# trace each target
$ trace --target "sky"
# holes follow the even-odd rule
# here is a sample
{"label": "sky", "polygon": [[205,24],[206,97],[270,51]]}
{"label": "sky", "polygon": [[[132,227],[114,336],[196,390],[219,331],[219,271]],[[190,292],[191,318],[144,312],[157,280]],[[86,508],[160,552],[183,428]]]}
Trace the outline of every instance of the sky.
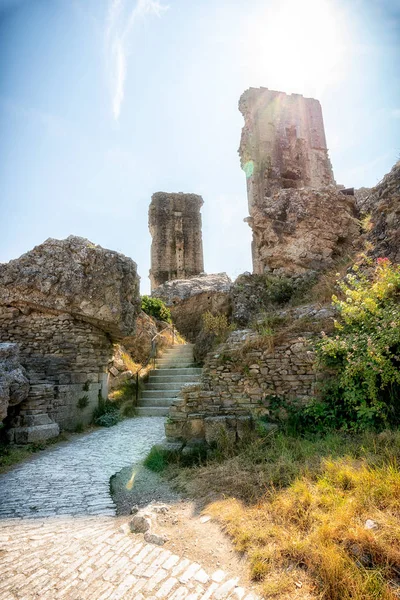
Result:
{"label": "sky", "polygon": [[10,261],[50,237],[61,239],[73,234],[129,256],[138,264],[142,293],[149,293],[150,237],[148,230],[148,208],[152,193],[162,191],[202,194],[203,239],[205,270],[209,273],[226,272],[233,278],[251,269],[251,230],[242,220],[248,215],[246,185],[237,154],[243,119],[237,107],[240,94],[250,87],[261,87],[318,98],[322,105],[328,146],[336,181],[348,187],[374,186],[400,157],[400,0],[0,0],[0,262]]}

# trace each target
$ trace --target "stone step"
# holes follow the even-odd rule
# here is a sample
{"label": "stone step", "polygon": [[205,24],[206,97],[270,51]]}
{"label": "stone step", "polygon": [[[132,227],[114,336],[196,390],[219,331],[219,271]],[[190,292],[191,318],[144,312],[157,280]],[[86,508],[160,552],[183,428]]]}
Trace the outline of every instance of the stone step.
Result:
{"label": "stone step", "polygon": [[189,367],[171,368],[165,367],[165,368],[153,370],[151,373],[152,376],[157,376],[159,375],[164,376],[187,375],[200,375],[203,369],[196,367]]}
{"label": "stone step", "polygon": [[193,346],[175,346],[171,348],[167,348],[163,353],[163,357],[166,354],[193,354]]}
{"label": "stone step", "polygon": [[156,375],[158,376],[151,375],[149,376],[148,383],[146,383],[146,389],[153,389],[149,386],[155,385],[164,384],[175,384],[183,385],[189,383],[198,383],[200,380],[200,375],[192,375],[174,375],[168,376]]}
{"label": "stone step", "polygon": [[156,365],[161,365],[159,366],[168,365],[174,365],[189,366],[193,366],[194,360],[193,362],[193,358],[176,358],[172,357],[170,358],[157,358],[155,362],[156,362]]}
{"label": "stone step", "polygon": [[196,383],[192,379],[188,382],[183,382],[179,381],[175,378],[171,377],[169,382],[150,382],[150,381],[146,384],[145,389],[147,391],[160,390],[158,391],[167,390],[172,390],[181,389],[181,387],[187,383]]}
{"label": "stone step", "polygon": [[174,396],[169,398],[151,398],[143,399],[143,397],[140,401],[140,407],[165,407],[169,408],[173,401],[177,400]]}
{"label": "stone step", "polygon": [[170,389],[166,390],[151,390],[147,391],[147,389],[143,389],[145,390],[141,393],[141,399],[158,398],[167,398],[176,397],[180,391],[180,388],[176,388],[173,390]]}
{"label": "stone step", "polygon": [[158,417],[162,417],[167,416],[169,411],[169,407],[168,406],[158,407],[142,407],[140,406],[136,408],[136,415],[140,417],[153,417],[151,416]]}

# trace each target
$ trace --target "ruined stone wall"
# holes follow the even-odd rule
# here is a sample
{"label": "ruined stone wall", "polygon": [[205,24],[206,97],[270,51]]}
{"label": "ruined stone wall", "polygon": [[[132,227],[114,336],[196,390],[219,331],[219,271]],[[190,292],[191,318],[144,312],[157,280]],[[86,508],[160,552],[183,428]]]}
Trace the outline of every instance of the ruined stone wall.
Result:
{"label": "ruined stone wall", "polygon": [[333,259],[349,249],[343,247],[352,243],[359,235],[352,220],[356,214],[354,199],[342,196],[336,188],[326,143],[321,107],[319,101],[296,94],[289,95],[264,88],[250,88],[240,97],[239,108],[245,120],[239,151],[242,169],[246,172],[249,212],[248,221],[253,231],[252,253],[253,257],[253,273],[258,274],[279,269],[291,274],[302,273],[309,269],[318,270],[324,269],[331,264]]}
{"label": "ruined stone wall", "polygon": [[314,367],[314,355],[310,341],[310,334],[290,336],[271,349],[257,349],[257,343],[252,350],[246,350],[245,358],[239,353],[245,343],[257,338],[257,333],[247,330],[233,332],[225,343],[209,354],[204,366],[201,384],[185,386],[178,397],[171,406],[166,427],[167,437],[171,440],[183,440],[188,441],[199,440],[214,441],[217,429],[224,427],[231,436],[240,438],[249,426],[249,418],[268,414],[269,397],[278,396],[290,399],[298,398],[306,401],[313,397],[317,376]]}
{"label": "ruined stone wall", "polygon": [[21,403],[27,397],[29,390],[29,382],[26,376],[26,372],[20,363],[19,349],[17,344],[9,343],[0,343],[0,420],[3,420],[7,415],[9,406],[15,406]]}
{"label": "ruined stone wall", "polygon": [[96,245],[82,238],[71,236],[65,240],[48,240],[16,260],[0,265],[0,342],[13,342],[19,345],[21,365],[25,368],[30,387],[27,398],[16,406],[9,407],[5,423],[9,431],[9,440],[22,443],[57,435],[59,428],[68,429],[89,423],[100,396],[107,397],[107,368],[113,356],[113,343],[128,336],[134,336],[137,318],[140,311],[139,284],[135,263],[129,258]]}
{"label": "ruined stone wall", "polygon": [[152,290],[169,280],[188,278],[202,273],[204,269],[202,239],[202,229],[200,209],[203,204],[201,196],[191,194],[158,192],[153,194],[149,210],[149,228],[152,236],[150,277]]}
{"label": "ruined stone wall", "polygon": [[355,252],[360,241],[360,226],[358,221],[354,197],[342,194],[332,186],[325,188],[317,189],[281,190],[270,196],[265,197],[262,206],[253,207],[252,215],[248,220],[253,232],[253,256],[255,273],[275,272],[291,276],[313,271],[317,272],[334,266],[334,261]]}
{"label": "ruined stone wall", "polygon": [[[107,382],[106,367],[113,351],[109,337],[91,324],[79,320],[67,314],[55,314],[46,311],[32,310],[23,311],[12,307],[0,307],[0,333],[2,341],[19,343],[20,351],[20,361],[26,371],[30,386],[27,398],[17,407],[17,411],[9,411],[8,425],[14,428],[26,425],[41,425],[42,415],[47,415],[63,429],[73,429],[78,423],[89,424],[94,409],[97,405],[100,392],[103,396],[107,396]],[[87,404],[80,408],[78,404]]]}
{"label": "ruined stone wall", "polygon": [[310,187],[318,188],[335,183],[326,144],[321,105],[317,100],[297,94],[288,95],[282,92],[273,91],[266,88],[251,88],[242,94],[239,103],[239,109],[245,119],[239,152],[242,166],[247,175],[249,208],[251,214],[253,206],[259,204],[265,196],[270,196],[279,189]]}

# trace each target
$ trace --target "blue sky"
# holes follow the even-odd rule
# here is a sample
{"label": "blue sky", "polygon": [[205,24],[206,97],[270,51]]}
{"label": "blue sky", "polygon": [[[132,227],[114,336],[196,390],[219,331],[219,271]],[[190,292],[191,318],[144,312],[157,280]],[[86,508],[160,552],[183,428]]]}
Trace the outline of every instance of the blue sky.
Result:
{"label": "blue sky", "polygon": [[250,229],[242,220],[247,216],[246,178],[240,168],[237,152],[243,120],[236,106],[241,92],[253,85],[316,97],[322,102],[329,151],[337,183],[358,187],[375,185],[400,157],[400,2],[394,0],[159,0],[0,0],[0,262],[11,260],[49,237],[64,238],[73,233],[130,256],[137,262],[143,293],[147,292],[150,249],[147,215],[151,194],[159,190],[192,192],[203,195],[203,240],[206,272],[226,271],[233,277],[251,268]]}

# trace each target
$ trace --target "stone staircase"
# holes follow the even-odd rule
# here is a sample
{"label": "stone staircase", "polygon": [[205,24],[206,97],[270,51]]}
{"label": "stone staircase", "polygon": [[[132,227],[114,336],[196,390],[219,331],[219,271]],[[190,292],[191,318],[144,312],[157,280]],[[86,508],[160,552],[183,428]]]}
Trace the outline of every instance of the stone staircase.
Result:
{"label": "stone staircase", "polygon": [[149,378],[141,394],[136,412],[137,416],[167,416],[171,403],[177,396],[182,386],[191,383],[197,383],[200,379],[202,369],[194,366],[193,351],[193,344],[184,344],[175,346],[165,351],[161,358],[156,359],[156,369],[150,372]]}

